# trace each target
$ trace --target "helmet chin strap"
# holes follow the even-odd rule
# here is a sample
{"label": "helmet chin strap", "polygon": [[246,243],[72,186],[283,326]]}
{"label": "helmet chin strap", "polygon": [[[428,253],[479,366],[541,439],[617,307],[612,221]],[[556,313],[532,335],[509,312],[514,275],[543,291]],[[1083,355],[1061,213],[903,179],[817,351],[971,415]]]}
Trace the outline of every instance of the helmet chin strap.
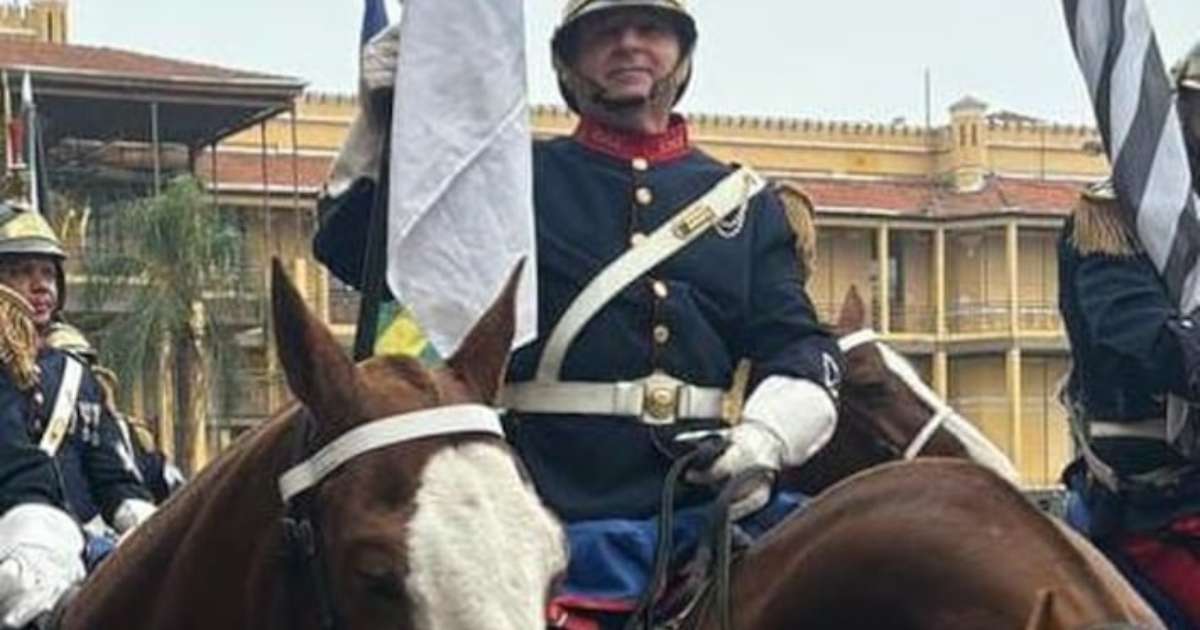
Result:
{"label": "helmet chin strap", "polygon": [[671,90],[667,89],[669,81],[659,81],[653,86],[650,95],[624,98],[609,98],[603,89],[598,86],[592,91],[590,101],[607,111],[611,113],[619,113],[661,103],[670,106]]}
{"label": "helmet chin strap", "polygon": [[612,98],[608,97],[604,88],[596,82],[579,75],[575,75],[580,85],[577,93],[587,94],[587,101],[610,113],[617,114],[650,106],[661,106],[669,111],[675,102],[681,83],[680,75],[686,73],[685,67],[687,62],[683,61],[666,77],[655,82],[649,95],[629,98]]}

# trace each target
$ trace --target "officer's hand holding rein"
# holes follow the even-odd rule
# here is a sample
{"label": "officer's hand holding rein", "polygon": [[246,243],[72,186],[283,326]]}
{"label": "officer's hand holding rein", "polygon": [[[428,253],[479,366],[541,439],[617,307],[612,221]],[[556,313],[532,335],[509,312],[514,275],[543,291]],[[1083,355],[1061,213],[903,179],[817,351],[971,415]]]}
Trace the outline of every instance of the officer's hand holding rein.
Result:
{"label": "officer's hand holding rein", "polygon": [[[728,438],[729,446],[709,467],[689,473],[688,479],[698,483],[721,483],[751,469],[764,468],[777,473],[785,466],[800,466],[825,446],[832,437],[836,426],[836,408],[832,397],[825,389],[810,381],[781,376],[772,376],[763,381],[746,402],[741,422],[732,429],[722,432]],[[756,482],[749,482],[739,488],[731,509],[731,518],[737,520],[760,509],[769,502],[774,477],[763,476]],[[678,439],[685,441],[704,437],[705,433],[681,434]]]}

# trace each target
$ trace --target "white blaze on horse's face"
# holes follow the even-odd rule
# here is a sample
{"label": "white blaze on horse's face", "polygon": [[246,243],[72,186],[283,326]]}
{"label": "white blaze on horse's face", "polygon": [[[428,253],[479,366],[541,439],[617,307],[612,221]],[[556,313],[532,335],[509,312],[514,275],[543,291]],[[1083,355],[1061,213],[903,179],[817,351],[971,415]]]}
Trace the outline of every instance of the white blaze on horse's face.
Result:
{"label": "white blaze on horse's face", "polygon": [[415,627],[422,630],[536,630],[545,627],[545,604],[549,586],[565,571],[567,558],[562,530],[521,475],[511,453],[494,444],[471,442],[439,450],[425,466],[416,498],[416,511],[408,524],[408,576],[405,585],[413,603]]}

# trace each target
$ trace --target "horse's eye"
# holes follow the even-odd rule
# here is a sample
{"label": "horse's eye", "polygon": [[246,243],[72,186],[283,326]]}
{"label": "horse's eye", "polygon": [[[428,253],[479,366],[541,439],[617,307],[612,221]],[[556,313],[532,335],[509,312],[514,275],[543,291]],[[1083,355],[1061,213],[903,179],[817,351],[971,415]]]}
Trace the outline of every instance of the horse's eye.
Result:
{"label": "horse's eye", "polygon": [[359,570],[359,576],[368,594],[377,597],[387,599],[397,599],[404,596],[404,583],[398,574],[392,571],[375,571]]}

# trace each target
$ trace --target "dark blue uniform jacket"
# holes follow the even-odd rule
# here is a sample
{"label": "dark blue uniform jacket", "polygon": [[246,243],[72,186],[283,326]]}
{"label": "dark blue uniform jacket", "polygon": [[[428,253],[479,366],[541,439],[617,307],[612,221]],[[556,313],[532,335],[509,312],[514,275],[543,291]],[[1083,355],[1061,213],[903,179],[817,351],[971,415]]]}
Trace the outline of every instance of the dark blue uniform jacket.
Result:
{"label": "dark blue uniform jacket", "polygon": [[117,424],[102,404],[101,388],[85,367],[71,429],[53,459],[41,451],[38,446],[61,383],[68,354],[58,350],[44,350],[37,361],[41,371],[41,381],[35,392],[21,392],[4,376],[0,374],[0,514],[21,503],[44,503],[67,509],[83,523],[102,513],[107,520],[124,500],[133,498],[150,500],[137,475],[131,468],[129,450]]}
{"label": "dark blue uniform jacket", "polygon": [[[1128,422],[1165,417],[1165,401],[1168,393],[1198,401],[1200,394],[1187,376],[1197,373],[1200,342],[1200,329],[1191,318],[1182,316],[1172,302],[1151,260],[1141,251],[1124,256],[1099,253],[1081,254],[1071,242],[1075,222],[1068,221],[1059,244],[1060,308],[1071,343],[1073,367],[1067,390],[1088,421]],[[1165,491],[1116,496],[1097,482],[1087,483],[1069,470],[1069,483],[1084,492],[1104,530],[1151,529],[1166,523],[1180,514],[1200,511],[1200,478]],[[1095,452],[1120,474],[1139,474],[1159,468],[1189,465],[1182,455],[1162,441],[1133,438],[1100,438],[1092,441]],[[1072,469],[1083,471],[1081,462]]]}

